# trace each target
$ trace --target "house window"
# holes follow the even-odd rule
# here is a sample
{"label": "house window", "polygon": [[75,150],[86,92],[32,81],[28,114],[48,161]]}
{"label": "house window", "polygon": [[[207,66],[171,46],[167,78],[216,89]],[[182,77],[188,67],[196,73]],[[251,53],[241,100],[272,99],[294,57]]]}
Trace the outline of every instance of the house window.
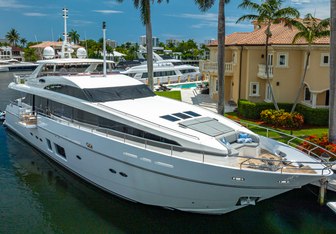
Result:
{"label": "house window", "polygon": [[250,94],[248,95],[253,96],[259,96],[259,83],[257,82],[251,82],[250,85]]}
{"label": "house window", "polygon": [[216,79],[216,89],[217,93],[219,89],[219,81],[220,80]]}
{"label": "house window", "polygon": [[329,61],[330,63],[329,58],[329,54],[327,53],[322,53],[321,56],[321,64],[319,65],[324,66],[329,66]]}
{"label": "house window", "polygon": [[288,65],[288,54],[286,53],[279,53],[278,56],[278,67],[287,67]]}
{"label": "house window", "polygon": [[273,66],[273,54],[268,54],[268,64],[269,66]]}
{"label": "house window", "polygon": [[309,102],[311,102],[311,93],[308,87],[305,87],[304,92],[304,101]]}
{"label": "house window", "polygon": [[271,102],[272,100],[271,90],[271,86],[268,84],[266,84],[265,100],[267,102]]}
{"label": "house window", "polygon": [[232,58],[233,64],[237,64],[237,52],[236,51],[232,53]]}

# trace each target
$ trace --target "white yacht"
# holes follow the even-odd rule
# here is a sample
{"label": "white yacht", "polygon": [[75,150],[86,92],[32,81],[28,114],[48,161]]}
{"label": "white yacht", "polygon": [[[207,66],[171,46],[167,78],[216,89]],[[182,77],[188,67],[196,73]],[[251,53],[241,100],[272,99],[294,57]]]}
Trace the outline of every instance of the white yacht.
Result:
{"label": "white yacht", "polygon": [[104,67],[99,60],[67,58],[39,61],[36,70],[29,76],[17,77],[8,87],[25,95],[7,105],[5,125],[47,156],[78,176],[98,187],[123,198],[140,203],[191,212],[211,214],[223,214],[258,202],[333,174],[331,169],[317,159],[311,157],[296,149],[276,141],[257,135],[240,125],[224,117],[202,108],[188,104],[157,96],[142,82],[124,75],[107,72],[99,72],[99,67]]}
{"label": "white yacht", "polygon": [[28,71],[33,71],[38,65],[34,63],[28,62],[21,62],[15,59],[11,59],[9,60],[0,60],[0,72],[9,72]]}
{"label": "white yacht", "polygon": [[[170,59],[164,60],[157,54],[153,51],[153,60],[154,58],[153,68],[154,84],[161,84],[173,82],[178,83],[186,81],[192,81],[196,80],[200,78],[200,74],[199,67],[197,67],[185,64],[180,60],[174,59]],[[129,76],[139,80],[147,84],[148,80],[147,64],[145,62],[144,64],[130,67],[125,70],[126,71],[121,71],[121,73]],[[144,52],[143,51],[138,53],[138,57],[140,57],[144,60],[144,57],[141,57]]]}
{"label": "white yacht", "polygon": [[[183,65],[174,65],[174,63],[170,61],[164,61],[160,62],[153,63],[154,79],[154,84],[161,84],[173,82],[183,82],[188,80],[191,81],[195,80],[200,79],[200,75],[199,68],[194,66],[182,64]],[[143,83],[147,83],[148,81],[147,65],[137,65],[139,66],[134,66],[124,71],[121,71],[121,73],[142,81]]]}

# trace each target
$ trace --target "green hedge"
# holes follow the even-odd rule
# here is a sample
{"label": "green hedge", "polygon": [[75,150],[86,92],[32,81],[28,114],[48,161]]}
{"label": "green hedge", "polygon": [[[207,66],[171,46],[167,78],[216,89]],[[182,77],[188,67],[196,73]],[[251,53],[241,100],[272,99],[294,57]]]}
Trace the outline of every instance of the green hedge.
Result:
{"label": "green hedge", "polygon": [[[256,120],[260,119],[260,115],[261,111],[268,109],[274,109],[274,104],[272,103],[260,102],[262,103],[254,103],[247,100],[242,99],[238,101],[238,112],[242,117],[250,119]],[[280,109],[284,109],[286,112],[290,112],[291,108],[292,108],[292,104],[286,103],[278,103],[278,105]]]}
{"label": "green hedge", "polygon": [[304,116],[305,123],[311,125],[324,126],[328,126],[329,116],[329,109],[323,108],[315,108],[317,109],[311,108],[300,104],[296,106],[296,111],[300,113]]}
{"label": "green hedge", "polygon": [[[305,124],[315,125],[320,126],[328,126],[329,110],[320,108],[316,109],[305,106],[301,104],[298,104],[295,111],[301,113],[304,117]],[[273,103],[264,103],[266,102],[258,103],[254,103],[243,99],[238,101],[238,111],[239,115],[245,118],[256,120],[260,119],[260,115],[261,111],[268,109],[274,109]],[[283,109],[287,112],[290,112],[293,104],[287,103],[278,103],[279,109]]]}

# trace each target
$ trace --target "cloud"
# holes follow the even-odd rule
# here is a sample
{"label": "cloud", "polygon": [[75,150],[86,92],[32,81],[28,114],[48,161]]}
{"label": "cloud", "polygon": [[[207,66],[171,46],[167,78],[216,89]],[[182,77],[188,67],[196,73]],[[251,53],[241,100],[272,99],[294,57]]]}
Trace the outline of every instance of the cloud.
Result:
{"label": "cloud", "polygon": [[80,20],[71,20],[71,26],[86,26],[90,24],[94,24],[93,23],[92,21]]}
{"label": "cloud", "polygon": [[217,21],[218,15],[214,13],[197,14],[193,14],[185,13],[184,14],[176,15],[166,15],[169,16],[183,18],[192,19],[196,19],[204,21]]}
{"label": "cloud", "polygon": [[121,5],[122,3],[115,1],[107,1],[103,3],[107,4],[105,5],[111,5],[116,6],[117,5]]}
{"label": "cloud", "polygon": [[292,3],[297,4],[304,4],[309,3],[312,1],[308,0],[291,0]]}
{"label": "cloud", "polygon": [[123,11],[109,10],[92,10],[95,12],[105,14],[118,14],[123,13]]}
{"label": "cloud", "polygon": [[299,10],[302,19],[307,13],[311,13],[312,14],[316,17],[322,19],[331,17],[330,16],[330,0],[313,0],[315,1],[309,0],[291,0],[291,6]]}
{"label": "cloud", "polygon": [[19,3],[18,1],[14,0],[0,0],[0,8],[7,8],[5,9],[12,8],[25,8],[29,7],[28,5],[24,5]]}
{"label": "cloud", "polygon": [[45,16],[47,15],[43,13],[31,12],[27,12],[22,14],[26,16],[37,17]]}

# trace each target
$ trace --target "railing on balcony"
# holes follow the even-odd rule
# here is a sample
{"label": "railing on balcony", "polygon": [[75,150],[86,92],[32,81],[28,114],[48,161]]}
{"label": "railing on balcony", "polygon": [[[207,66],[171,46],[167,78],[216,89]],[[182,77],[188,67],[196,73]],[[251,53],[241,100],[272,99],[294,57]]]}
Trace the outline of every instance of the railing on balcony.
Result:
{"label": "railing on balcony", "polygon": [[[259,70],[258,68],[258,72],[257,76],[262,79],[267,79],[266,69],[266,65],[264,64],[259,64],[258,66]],[[268,68],[269,78],[273,78],[273,66],[270,66],[269,64]]]}
{"label": "railing on balcony", "polygon": [[[217,72],[218,68],[218,66],[217,62],[212,62],[204,61],[202,65],[201,63],[199,64],[204,66],[200,66],[202,70],[202,71],[207,72]],[[225,63],[225,73],[228,74],[233,73],[233,63],[231,62],[227,63]]]}

